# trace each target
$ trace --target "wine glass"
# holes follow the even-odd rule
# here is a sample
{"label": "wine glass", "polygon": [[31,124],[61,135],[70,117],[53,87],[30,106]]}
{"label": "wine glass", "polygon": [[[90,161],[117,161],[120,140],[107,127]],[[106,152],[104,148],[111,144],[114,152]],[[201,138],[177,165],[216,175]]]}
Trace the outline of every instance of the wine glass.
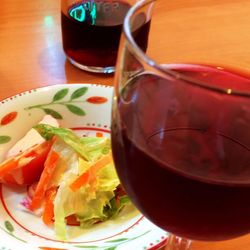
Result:
{"label": "wine glass", "polygon": [[191,249],[191,240],[212,241],[221,241],[237,237],[248,233],[250,229],[250,83],[249,75],[250,23],[248,12],[250,5],[249,1],[229,1],[195,0],[191,1],[173,0],[141,0],[132,7],[125,18],[123,33],[121,39],[115,77],[115,88],[112,117],[112,145],[114,159],[118,174],[126,191],[140,211],[155,224],[172,234],[169,238],[166,249],[177,250]]}
{"label": "wine glass", "polygon": [[115,71],[115,65],[118,51],[120,35],[121,35],[124,18],[131,5],[137,1],[135,0],[65,0],[61,0],[61,20],[62,42],[64,51],[69,61],[78,68],[91,72],[109,74]]}

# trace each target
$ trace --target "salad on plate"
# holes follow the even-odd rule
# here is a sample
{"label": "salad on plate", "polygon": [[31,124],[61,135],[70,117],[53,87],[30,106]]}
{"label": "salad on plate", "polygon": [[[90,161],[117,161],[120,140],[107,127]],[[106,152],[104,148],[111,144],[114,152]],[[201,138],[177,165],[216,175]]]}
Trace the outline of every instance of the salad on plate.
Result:
{"label": "salad on plate", "polygon": [[41,217],[42,221],[48,226],[53,225],[57,238],[61,240],[67,240],[67,225],[81,227],[89,227],[94,224],[103,222],[118,215],[121,210],[130,202],[120,183],[114,167],[112,156],[110,139],[103,137],[80,137],[71,129],[60,127],[57,121],[48,114],[40,123],[36,125],[19,141],[10,149],[6,155],[6,160],[0,164],[0,182],[10,185],[21,186],[27,186],[28,194],[21,202],[22,207],[27,211]]}

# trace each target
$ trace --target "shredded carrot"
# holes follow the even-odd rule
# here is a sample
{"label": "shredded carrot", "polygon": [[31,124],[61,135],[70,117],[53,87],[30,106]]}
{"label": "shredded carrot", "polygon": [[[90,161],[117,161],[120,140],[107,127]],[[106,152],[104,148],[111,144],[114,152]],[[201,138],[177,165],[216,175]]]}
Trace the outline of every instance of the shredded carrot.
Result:
{"label": "shredded carrot", "polygon": [[109,155],[106,155],[101,158],[92,165],[90,166],[88,170],[81,175],[72,183],[70,185],[71,190],[75,192],[76,191],[81,187],[85,185],[91,181],[95,181],[92,179],[95,178],[96,174],[97,171],[112,161],[112,157],[111,154],[107,154]]}
{"label": "shredded carrot", "polygon": [[97,182],[96,175],[92,175],[92,179],[91,177],[89,184],[90,184],[90,187],[89,192],[92,193],[96,191],[96,186]]}
{"label": "shredded carrot", "polygon": [[13,158],[9,160],[7,160],[1,164],[0,169],[0,177],[3,177],[4,175],[12,170],[13,170],[18,167],[18,160],[16,160]]}
{"label": "shredded carrot", "polygon": [[76,191],[82,186],[86,184],[87,182],[88,184],[90,173],[88,169],[87,171],[77,178],[70,186],[71,190],[75,192]]}
{"label": "shredded carrot", "polygon": [[54,201],[56,196],[57,190],[57,188],[56,187],[52,187],[46,191],[45,198],[45,204],[43,213],[42,217],[43,221],[46,225],[50,225],[53,221],[54,215]]}
{"label": "shredded carrot", "polygon": [[58,162],[59,158],[59,154],[53,150],[52,149],[49,153],[44,165],[44,169],[42,173],[36,189],[35,192],[34,196],[30,205],[30,209],[33,210],[34,210],[40,207],[44,198],[45,193],[47,188],[47,186],[52,176]]}

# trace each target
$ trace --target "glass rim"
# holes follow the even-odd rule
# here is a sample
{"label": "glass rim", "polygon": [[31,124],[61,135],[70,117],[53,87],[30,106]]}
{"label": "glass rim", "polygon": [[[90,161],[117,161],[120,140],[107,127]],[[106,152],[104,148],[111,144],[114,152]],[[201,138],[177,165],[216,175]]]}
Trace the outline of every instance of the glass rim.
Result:
{"label": "glass rim", "polygon": [[[160,64],[159,64],[152,58],[146,55],[146,54],[137,44],[133,37],[130,27],[130,22],[135,13],[142,8],[151,3],[157,2],[159,0],[139,0],[130,8],[125,17],[123,25],[123,33],[125,36],[126,41],[127,41],[132,53],[140,60],[165,75],[172,76],[176,77],[176,78],[184,80],[189,84],[205,89],[216,92],[220,94],[224,94],[237,96],[250,97],[250,91],[239,91],[234,89],[228,88],[222,88],[206,84],[199,80],[189,77],[170,69],[167,69]],[[193,64],[188,64],[191,65]],[[203,64],[198,64],[201,65]]]}

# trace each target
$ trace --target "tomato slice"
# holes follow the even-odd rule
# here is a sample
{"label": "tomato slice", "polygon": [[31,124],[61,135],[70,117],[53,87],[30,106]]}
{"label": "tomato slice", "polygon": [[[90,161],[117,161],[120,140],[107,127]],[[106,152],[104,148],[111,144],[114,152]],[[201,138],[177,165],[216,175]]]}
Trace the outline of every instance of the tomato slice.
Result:
{"label": "tomato slice", "polygon": [[38,181],[40,177],[44,167],[44,163],[46,159],[52,145],[52,141],[46,141],[42,143],[34,146],[12,158],[8,159],[0,164],[0,183],[3,183],[19,185],[30,185],[33,183]]}
{"label": "tomato slice", "polygon": [[75,215],[71,215],[66,217],[66,221],[67,225],[74,226],[80,226],[80,223],[77,219]]}

